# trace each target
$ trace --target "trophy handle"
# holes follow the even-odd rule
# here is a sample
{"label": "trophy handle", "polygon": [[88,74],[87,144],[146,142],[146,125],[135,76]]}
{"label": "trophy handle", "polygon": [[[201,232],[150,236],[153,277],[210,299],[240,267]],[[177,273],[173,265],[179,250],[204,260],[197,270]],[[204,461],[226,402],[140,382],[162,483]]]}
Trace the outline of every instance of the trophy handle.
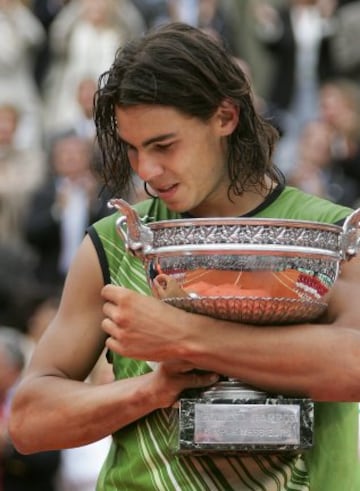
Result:
{"label": "trophy handle", "polygon": [[124,200],[119,198],[117,199],[112,199],[108,202],[108,206],[112,208],[117,208],[123,215],[118,218],[116,222],[116,231],[123,241],[127,250],[131,252],[134,255],[143,258],[145,254],[152,250],[153,234],[150,228],[142,223],[140,217],[134,208],[133,208]]}
{"label": "trophy handle", "polygon": [[349,260],[357,254],[360,248],[360,209],[357,209],[349,215],[345,221],[343,226],[342,241],[342,259]]}

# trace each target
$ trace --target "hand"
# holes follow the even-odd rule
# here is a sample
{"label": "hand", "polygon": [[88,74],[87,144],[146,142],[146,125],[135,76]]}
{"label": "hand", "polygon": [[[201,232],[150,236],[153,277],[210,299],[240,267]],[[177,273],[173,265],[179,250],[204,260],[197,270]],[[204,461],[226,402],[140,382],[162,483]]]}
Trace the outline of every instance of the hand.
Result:
{"label": "hand", "polygon": [[156,276],[153,283],[155,291],[159,299],[163,299],[173,297],[186,297],[190,295],[179,285],[175,279],[165,274],[160,274]]}
{"label": "hand", "polygon": [[106,285],[101,292],[105,302],[103,308],[105,318],[102,322],[102,329],[110,336],[106,342],[107,347],[117,353],[131,358],[155,361],[163,361],[183,358],[181,351],[185,339],[190,328],[188,318],[189,314],[182,310],[168,305],[153,297],[143,295],[122,287],[111,285]]}
{"label": "hand", "polygon": [[159,363],[153,373],[152,381],[155,386],[151,392],[156,398],[156,404],[158,408],[163,408],[172,406],[178,399],[181,392],[186,389],[195,388],[199,388],[209,386],[215,383],[219,380],[219,375],[209,372],[204,372],[193,370],[194,367],[185,362],[175,360],[173,361]]}

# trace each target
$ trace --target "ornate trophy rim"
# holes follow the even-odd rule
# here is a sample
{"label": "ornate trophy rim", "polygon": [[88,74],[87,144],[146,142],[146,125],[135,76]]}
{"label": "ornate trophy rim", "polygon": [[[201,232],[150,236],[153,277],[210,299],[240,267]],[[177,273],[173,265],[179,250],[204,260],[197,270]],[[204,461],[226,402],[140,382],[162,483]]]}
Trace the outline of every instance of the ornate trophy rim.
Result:
{"label": "ornate trophy rim", "polygon": [[318,317],[325,312],[327,306],[326,302],[311,300],[305,300],[280,297],[274,298],[264,297],[207,296],[200,296],[198,297],[172,297],[164,299],[163,302],[182,309],[188,312],[204,315],[209,315],[220,319],[246,323],[253,323],[256,316],[256,324],[260,325],[273,324],[297,323],[309,318],[313,319]]}

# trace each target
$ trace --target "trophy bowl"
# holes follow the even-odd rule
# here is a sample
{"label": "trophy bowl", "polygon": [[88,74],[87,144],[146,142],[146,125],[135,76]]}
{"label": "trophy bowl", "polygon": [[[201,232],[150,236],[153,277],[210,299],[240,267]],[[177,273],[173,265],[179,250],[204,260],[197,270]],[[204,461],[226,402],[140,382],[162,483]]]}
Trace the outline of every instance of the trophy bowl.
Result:
{"label": "trophy bowl", "polygon": [[[145,223],[128,203],[120,199],[115,199],[108,203],[122,213],[116,220],[116,229],[127,249],[143,261],[148,282],[154,295],[169,304],[187,311],[223,319],[259,325],[284,324],[314,321],[326,311],[332,287],[340,272],[342,263],[356,255],[359,247],[359,233],[360,209],[351,213],[342,226],[316,222],[281,219],[249,218],[206,218],[165,220]],[[303,451],[312,447],[314,427],[314,402],[307,398],[271,394],[245,384],[240,380],[223,376],[214,386],[182,392],[178,402],[178,429],[169,445],[173,451],[180,454],[237,453],[275,453]]]}
{"label": "trophy bowl", "polygon": [[360,220],[360,209],[353,212],[345,221],[343,226],[307,221],[266,218],[200,218],[165,220],[144,224],[134,209],[123,199],[114,199],[108,204],[122,212],[116,223],[117,231],[123,240],[127,249],[140,258],[144,263],[147,279],[154,295],[169,304],[187,311],[223,319],[261,325],[307,322],[317,319],[326,310],[331,289],[340,272],[341,264],[357,254],[359,243],[358,225]]}

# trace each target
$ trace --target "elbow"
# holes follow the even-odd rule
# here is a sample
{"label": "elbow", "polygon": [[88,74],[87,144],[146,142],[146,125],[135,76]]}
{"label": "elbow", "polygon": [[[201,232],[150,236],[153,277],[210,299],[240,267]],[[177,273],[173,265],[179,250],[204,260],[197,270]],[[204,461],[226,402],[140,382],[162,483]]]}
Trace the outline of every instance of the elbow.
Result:
{"label": "elbow", "polygon": [[19,440],[16,435],[16,431],[15,433],[9,430],[11,444],[20,454],[27,455],[34,453],[35,453],[35,450],[32,450],[30,446],[25,443],[24,444],[24,440],[20,438]]}
{"label": "elbow", "polygon": [[10,440],[12,444],[19,453],[24,454],[29,454],[34,453],[38,451],[38,449],[34,448],[34,442],[30,435],[28,435],[26,427],[26,422],[21,410],[17,410],[17,409],[13,407],[10,413],[8,424],[8,432]]}
{"label": "elbow", "polygon": [[[19,397],[15,396],[15,399],[13,400],[8,421],[8,426],[7,428],[9,437],[12,444],[18,452],[25,455],[41,451],[42,449],[37,447],[37,438],[34,437],[34,431],[35,427],[34,422],[25,403],[23,403]],[[31,412],[33,412],[32,408]]]}

